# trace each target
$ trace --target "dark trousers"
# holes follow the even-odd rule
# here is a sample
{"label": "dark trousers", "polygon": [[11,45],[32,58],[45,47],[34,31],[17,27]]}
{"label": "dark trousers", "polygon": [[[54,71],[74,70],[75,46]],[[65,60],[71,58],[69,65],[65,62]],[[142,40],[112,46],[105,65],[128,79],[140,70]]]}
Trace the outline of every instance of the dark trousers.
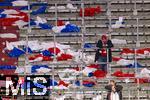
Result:
{"label": "dark trousers", "polygon": [[[107,63],[107,57],[100,56],[98,60],[98,63]],[[107,72],[107,64],[99,64],[101,70]]]}

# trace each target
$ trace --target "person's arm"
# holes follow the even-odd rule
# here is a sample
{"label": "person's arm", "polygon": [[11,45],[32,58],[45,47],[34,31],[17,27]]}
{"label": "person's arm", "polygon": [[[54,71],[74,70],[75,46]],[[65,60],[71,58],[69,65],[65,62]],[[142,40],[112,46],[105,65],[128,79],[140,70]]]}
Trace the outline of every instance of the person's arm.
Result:
{"label": "person's arm", "polygon": [[114,47],[114,46],[111,40],[108,40],[107,47],[107,48],[111,48]]}
{"label": "person's arm", "polygon": [[94,59],[95,63],[98,59],[99,57],[99,52],[101,47],[102,49],[102,44],[101,40],[99,40],[96,45],[97,48],[96,49],[95,60]]}
{"label": "person's arm", "polygon": [[102,48],[102,42],[103,41],[99,40],[96,45],[97,48]]}
{"label": "person's arm", "polygon": [[122,91],[123,87],[121,85],[117,85],[116,88],[116,90],[117,92]]}
{"label": "person's arm", "polygon": [[105,85],[105,89],[111,91],[112,90],[112,86],[111,85],[107,85],[106,87]]}

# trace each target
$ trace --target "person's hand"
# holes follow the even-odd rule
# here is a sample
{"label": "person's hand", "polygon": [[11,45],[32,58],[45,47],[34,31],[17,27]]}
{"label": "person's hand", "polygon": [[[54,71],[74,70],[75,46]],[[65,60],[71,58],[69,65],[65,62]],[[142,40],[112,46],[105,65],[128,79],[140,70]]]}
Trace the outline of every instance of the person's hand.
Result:
{"label": "person's hand", "polygon": [[99,52],[100,53],[102,53],[101,49]]}

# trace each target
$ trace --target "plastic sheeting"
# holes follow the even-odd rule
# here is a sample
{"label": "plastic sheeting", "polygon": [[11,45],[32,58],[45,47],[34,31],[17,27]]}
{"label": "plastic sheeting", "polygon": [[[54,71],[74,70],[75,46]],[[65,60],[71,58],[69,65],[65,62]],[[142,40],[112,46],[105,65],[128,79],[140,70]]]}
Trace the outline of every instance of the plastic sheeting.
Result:
{"label": "plastic sheeting", "polygon": [[84,46],[84,48],[94,48],[94,46],[93,45],[89,43],[85,43]]}
{"label": "plastic sheeting", "polygon": [[7,69],[11,70],[15,70],[16,68],[16,66],[6,65],[0,65],[0,69],[3,70],[7,70]]}
{"label": "plastic sheeting", "polygon": [[31,19],[30,24],[30,26],[34,26],[39,27],[42,29],[52,29],[53,26],[48,24],[46,19],[42,18],[38,16],[37,15],[36,20]]}
{"label": "plastic sheeting", "polygon": [[115,44],[127,44],[127,41],[122,39],[111,39],[112,43]]}
{"label": "plastic sheeting", "polygon": [[137,68],[135,67],[139,68],[142,68],[143,66],[137,62],[136,64],[135,62],[132,64],[130,64],[125,67],[132,68]]}
{"label": "plastic sheeting", "polygon": [[125,73],[121,71],[117,71],[113,73],[112,76],[121,77],[135,77],[135,74],[133,73]]}
{"label": "plastic sheeting", "polygon": [[[96,82],[90,81],[83,80],[83,86],[88,87],[92,87],[96,84],[94,83]],[[76,80],[78,81],[75,81],[75,85],[78,86],[82,85],[81,84],[80,81]]]}
{"label": "plastic sheeting", "polygon": [[[88,16],[92,17],[96,15],[97,14],[101,13],[101,7],[99,6],[95,7],[84,8],[84,16]],[[82,16],[82,10],[81,8],[79,14],[81,18]]]}
{"label": "plastic sheeting", "polygon": [[47,8],[47,6],[43,5],[45,6],[42,6],[38,9],[34,11],[31,12],[32,15],[36,15],[45,13],[45,12]]}
{"label": "plastic sheeting", "polygon": [[114,28],[119,28],[123,26],[124,22],[123,21],[123,17],[119,17],[119,20],[116,21],[114,25],[113,23],[111,27]]}
{"label": "plastic sheeting", "polygon": [[95,86],[95,82],[91,81],[83,81],[83,86],[87,87],[91,87]]}
{"label": "plastic sheeting", "polygon": [[80,32],[80,28],[76,25],[75,24],[71,24],[68,22],[66,22],[65,25],[59,26],[55,26],[51,29],[56,33],[65,33],[76,32]]}
{"label": "plastic sheeting", "polygon": [[5,0],[1,2],[0,5],[1,6],[27,6],[28,5],[28,1],[24,0],[7,0],[9,1]]}
{"label": "plastic sheeting", "polygon": [[[138,58],[142,58],[148,56],[150,56],[150,48],[143,48],[141,49],[137,49],[136,51],[136,55]],[[121,53],[122,56],[126,56],[130,57],[131,55],[131,57],[135,55],[135,50],[134,50],[127,48],[123,48],[122,52]]]}
{"label": "plastic sheeting", "polygon": [[15,47],[14,48],[14,49],[9,52],[5,52],[7,53],[9,57],[20,57],[22,55],[26,53],[24,51],[19,49]]}
{"label": "plastic sheeting", "polygon": [[0,24],[3,26],[19,26],[17,27],[21,28],[28,24],[28,19],[29,21],[28,14],[26,13],[18,10],[10,9],[1,9],[0,12]]}
{"label": "plastic sheeting", "polygon": [[133,65],[134,64],[134,60],[131,60],[121,59],[117,61],[117,65],[122,65],[126,66],[129,65]]}
{"label": "plastic sheeting", "polygon": [[[58,11],[59,10],[63,10],[67,9],[72,10],[77,10],[77,7],[74,6],[70,3],[69,3],[65,6],[57,6]],[[53,10],[57,9],[54,7],[56,6],[52,6],[48,9]]]}
{"label": "plastic sheeting", "polygon": [[2,34],[0,34],[0,38],[17,38],[17,35],[12,33],[5,33],[7,34],[4,33]]}
{"label": "plastic sheeting", "polygon": [[45,65],[33,65],[31,69],[32,74],[33,73],[37,72],[38,69],[43,68],[47,68],[49,70],[50,69],[49,66]]}
{"label": "plastic sheeting", "polygon": [[140,73],[140,76],[143,77],[150,77],[150,70],[146,68],[143,68]]}
{"label": "plastic sheeting", "polygon": [[45,50],[41,52],[43,54],[41,55],[48,56],[53,56],[54,54],[48,50]]}
{"label": "plastic sheeting", "polygon": [[106,75],[107,73],[101,70],[97,70],[93,73],[93,77],[94,76],[97,78],[102,78],[106,77]]}

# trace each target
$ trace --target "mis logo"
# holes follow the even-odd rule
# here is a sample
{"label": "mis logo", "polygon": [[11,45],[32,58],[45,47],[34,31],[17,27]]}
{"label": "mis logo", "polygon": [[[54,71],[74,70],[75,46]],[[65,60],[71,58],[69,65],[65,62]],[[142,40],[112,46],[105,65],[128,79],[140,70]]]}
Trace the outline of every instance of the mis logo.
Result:
{"label": "mis logo", "polygon": [[50,85],[51,77],[52,76],[43,75],[45,76],[36,76],[32,75],[34,76],[18,77],[18,76],[14,78],[18,79],[15,83],[12,79],[12,77],[8,76],[10,77],[6,76],[6,95],[10,95],[12,92],[12,95],[25,95],[26,92],[26,95],[48,95],[50,86],[53,86],[53,84]]}

